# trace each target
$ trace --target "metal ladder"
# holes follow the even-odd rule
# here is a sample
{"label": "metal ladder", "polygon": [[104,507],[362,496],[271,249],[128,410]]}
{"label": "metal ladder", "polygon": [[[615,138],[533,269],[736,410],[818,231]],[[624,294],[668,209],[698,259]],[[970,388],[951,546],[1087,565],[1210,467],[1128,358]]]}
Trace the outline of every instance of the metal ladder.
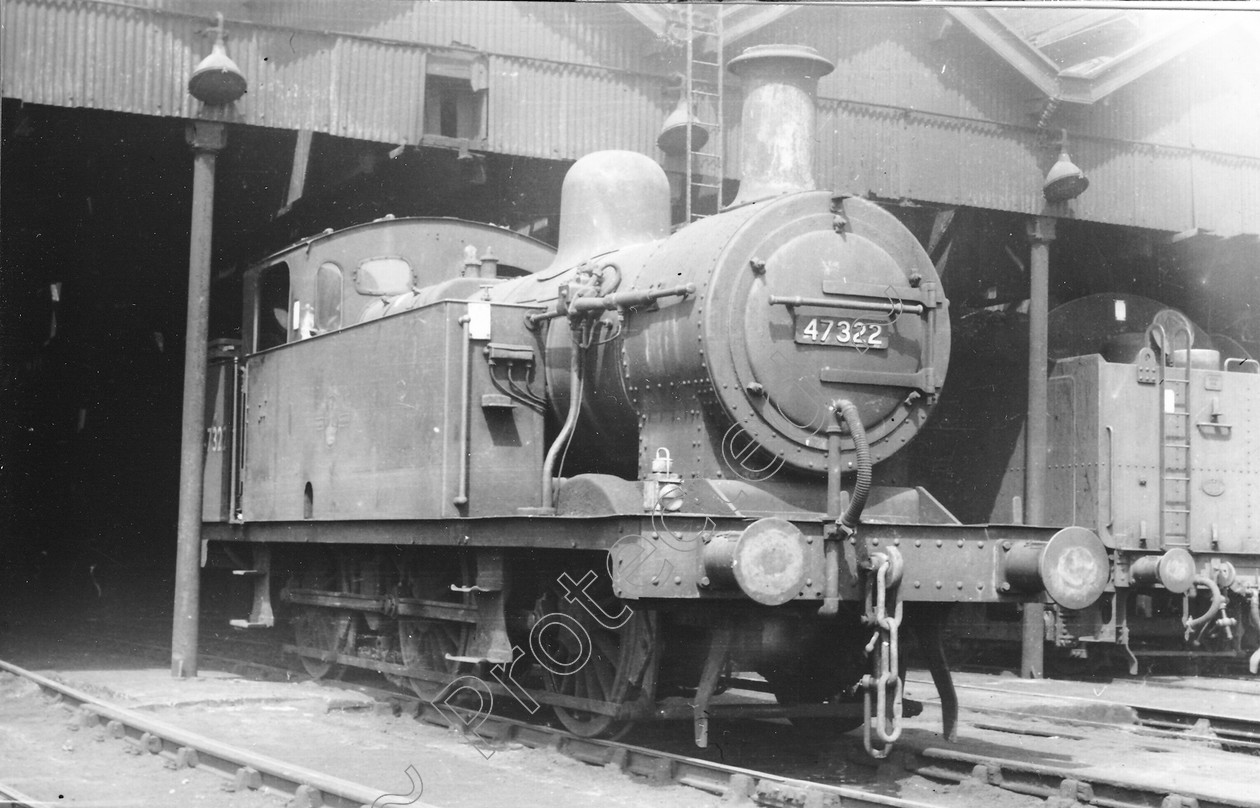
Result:
{"label": "metal ladder", "polygon": [[[1160,488],[1161,516],[1160,535],[1164,548],[1175,547],[1190,548],[1191,420],[1190,398],[1191,351],[1193,335],[1188,324],[1177,327],[1171,336],[1162,325],[1157,326],[1166,357],[1162,358],[1159,389],[1162,414],[1160,420]],[[1169,366],[1168,359],[1174,357],[1176,341],[1184,335],[1186,357],[1183,367]]]}
{"label": "metal ladder", "polygon": [[696,122],[708,131],[709,137],[702,148],[695,148],[691,127],[687,127],[685,172],[684,221],[688,223],[718,213],[722,206],[722,186],[724,175],[724,143],[722,135],[722,114],[725,88],[723,51],[722,8],[720,4],[686,4],[685,65],[683,91]]}

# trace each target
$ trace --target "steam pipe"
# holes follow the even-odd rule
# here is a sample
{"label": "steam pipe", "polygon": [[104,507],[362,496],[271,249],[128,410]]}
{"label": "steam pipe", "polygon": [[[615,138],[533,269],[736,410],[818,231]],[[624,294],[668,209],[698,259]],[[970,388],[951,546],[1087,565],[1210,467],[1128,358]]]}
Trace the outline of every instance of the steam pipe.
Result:
{"label": "steam pipe", "polygon": [[471,449],[470,421],[471,379],[471,316],[465,315],[458,319],[463,331],[461,396],[460,401],[460,458],[457,495],[453,498],[453,502],[458,508],[468,504],[469,483],[469,456]]}
{"label": "steam pipe", "polygon": [[610,294],[600,297],[596,296],[576,298],[569,303],[569,310],[575,312],[587,312],[633,308],[651,303],[662,298],[674,296],[686,297],[696,292],[695,284],[689,283],[672,287],[641,291],[629,291]]}
{"label": "steam pipe", "polygon": [[585,341],[582,337],[588,325],[584,324],[580,328],[574,329],[571,358],[570,377],[570,398],[567,418],[546,456],[543,466],[541,508],[546,509],[554,509],[553,475],[561,452],[571,438],[576,426],[583,396],[583,385],[584,379],[582,357],[582,345]]}
{"label": "steam pipe", "polygon": [[[817,613],[822,616],[835,616],[839,611],[839,566],[842,541],[853,534],[858,524],[871,486],[872,466],[868,440],[856,406],[847,399],[837,399],[830,406],[835,421],[827,426],[828,446],[828,521],[834,520],[834,526],[830,524],[824,537],[824,592],[823,603]],[[854,439],[857,456],[857,478],[852,496],[843,514],[839,514],[841,501],[841,431],[839,423],[842,419]]]}
{"label": "steam pipe", "polygon": [[677,296],[686,298],[696,292],[695,284],[689,283],[672,287],[650,290],[621,292],[599,296],[578,297],[571,300],[564,298],[558,298],[552,311],[530,313],[525,317],[528,327],[535,328],[540,323],[578,313],[584,314],[609,310],[636,308],[667,297]]}

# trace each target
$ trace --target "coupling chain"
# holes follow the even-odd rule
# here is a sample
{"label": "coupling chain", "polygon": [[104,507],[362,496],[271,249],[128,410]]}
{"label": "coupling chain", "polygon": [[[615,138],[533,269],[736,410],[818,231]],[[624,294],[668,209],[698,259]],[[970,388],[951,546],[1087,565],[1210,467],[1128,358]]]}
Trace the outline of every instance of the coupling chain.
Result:
{"label": "coupling chain", "polygon": [[[903,602],[898,596],[901,562],[898,550],[888,548],[896,557],[881,553],[871,555],[875,584],[866,590],[865,621],[876,629],[865,649],[872,662],[872,673],[863,677],[859,685],[863,690],[864,722],[864,744],[867,752],[874,758],[885,758],[902,733],[902,706],[903,684],[900,674],[899,649],[899,629],[903,616]],[[887,608],[890,596],[894,603],[891,616]]]}

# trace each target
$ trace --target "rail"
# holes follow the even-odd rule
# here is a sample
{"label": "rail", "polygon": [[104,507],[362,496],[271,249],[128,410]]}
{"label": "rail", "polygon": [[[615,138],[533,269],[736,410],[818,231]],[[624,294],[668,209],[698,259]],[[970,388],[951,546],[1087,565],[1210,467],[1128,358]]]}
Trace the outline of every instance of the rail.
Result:
{"label": "rail", "polygon": [[[1133,711],[1140,734],[1169,739],[1188,738],[1213,740],[1228,748],[1260,756],[1260,722],[1243,717],[1217,714],[1206,711],[1188,711],[1164,706],[1156,707],[1132,702],[1085,698],[1080,696],[1041,694],[1037,697],[1061,701],[1103,704],[1118,704]],[[1053,718],[1038,714],[1039,720],[1082,726],[1115,726],[1106,722],[1095,722],[1080,718]],[[1021,691],[967,684],[957,684],[956,688],[981,692],[1029,695]],[[990,708],[971,708],[978,712],[1027,717],[1026,713]],[[931,681],[918,677],[909,677],[907,683],[927,685]]]}
{"label": "rail", "polygon": [[40,800],[30,796],[3,782],[0,782],[0,804],[10,808],[41,808],[52,805],[55,801]]}
{"label": "rail", "polygon": [[[321,680],[321,686],[358,691],[395,704],[429,724],[460,729],[473,740],[493,747],[514,744],[553,751],[592,765],[611,766],[623,772],[663,784],[671,782],[718,794],[735,804],[773,806],[841,804],[847,807],[933,808],[927,804],[866,792],[853,786],[835,786],[766,773],[615,742],[580,738],[559,730],[493,714],[477,725],[475,734],[453,717],[450,705],[441,710],[413,695],[357,684]],[[895,750],[887,763],[897,769],[947,783],[979,782],[1013,792],[1051,799],[1050,804],[1082,804],[1122,808],[1146,808],[1150,806],[1214,808],[1260,808],[1260,801],[1223,802],[1200,795],[1179,793],[1134,781],[1083,776],[1071,766],[1057,766],[971,754],[955,748],[930,745]],[[1219,742],[1228,747],[1255,753],[1260,744],[1246,740],[1260,732],[1260,722],[1138,707],[1139,733],[1202,741],[1205,717]],[[1002,688],[960,684],[959,689],[1005,692]],[[1053,719],[1042,719],[1083,726],[1095,723],[1075,718]],[[161,655],[165,648],[136,643]],[[924,677],[910,677],[909,682],[928,684]],[[1064,700],[1089,700],[1072,696],[1056,696]],[[248,661],[250,667],[269,667]]]}
{"label": "rail", "polygon": [[[119,739],[129,739],[150,753],[174,760],[176,768],[190,767],[215,772],[230,779],[235,790],[266,788],[289,797],[292,808],[324,806],[331,808],[359,808],[372,805],[384,792],[208,738],[127,709],[114,706],[81,691],[1,660],[0,669],[32,682],[42,690],[78,709],[78,719],[82,726],[91,727],[105,721],[108,736]],[[17,799],[20,804],[32,805],[31,798],[23,796]],[[424,803],[411,803],[419,808],[425,808]]]}

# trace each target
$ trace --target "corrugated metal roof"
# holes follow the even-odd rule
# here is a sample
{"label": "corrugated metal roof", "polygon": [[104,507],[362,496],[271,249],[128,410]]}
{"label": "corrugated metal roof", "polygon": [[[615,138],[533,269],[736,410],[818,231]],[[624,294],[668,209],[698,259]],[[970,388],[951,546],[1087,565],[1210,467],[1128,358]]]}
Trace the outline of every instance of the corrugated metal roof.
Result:
{"label": "corrugated metal roof", "polygon": [[570,159],[600,149],[625,149],[651,155],[657,154],[655,140],[668,109],[658,78],[614,74],[581,66],[546,63],[507,57],[492,57],[490,73],[491,116],[489,146],[493,150],[552,159]]}
{"label": "corrugated metal roof", "polygon": [[[631,50],[635,38],[618,37],[620,27],[631,27],[641,45],[641,27],[613,8],[620,26],[598,26],[593,21],[609,17],[609,10],[593,10],[586,25],[567,26],[575,12],[525,3],[473,3],[353,4],[354,16],[341,4],[319,3],[300,3],[248,4],[237,2],[226,6],[270,19],[257,23],[228,19],[228,52],[249,80],[249,92],[221,117],[241,123],[314,131],[381,142],[418,143],[423,135],[423,91],[427,54],[498,48],[517,55],[498,58],[493,91],[494,149],[510,153],[569,159],[608,144],[652,153],[655,139],[634,128],[658,125],[664,114],[659,90],[663,77],[637,72],[643,49]],[[142,5],[94,0],[4,0],[3,11],[2,94],[35,103],[191,118],[203,112],[185,90],[186,79],[210,48],[204,4],[159,0]],[[311,26],[355,23],[353,32],[326,33]],[[536,79],[527,89],[538,104],[519,103],[525,77]],[[308,28],[283,27],[303,21]]]}
{"label": "corrugated metal roof", "polygon": [[[853,193],[1035,213],[1043,211],[1042,180],[1058,153],[1059,127],[1037,130],[1045,102],[1010,65],[964,32],[941,38],[944,9],[885,7],[807,8],[749,38],[748,44],[786,40],[813,46],[836,63],[836,71],[819,82],[819,185]],[[1069,154],[1091,179],[1089,190],[1071,204],[1076,218],[1174,231],[1202,228],[1224,235],[1260,232],[1254,201],[1260,193],[1260,64],[1249,36],[1225,34],[1161,65],[1091,106],[1055,119],[1068,129]],[[734,122],[727,141],[738,143]]]}
{"label": "corrugated metal roof", "polygon": [[[652,39],[642,26],[610,3],[583,4],[531,2],[470,2],[466,0],[426,0],[422,2],[398,2],[387,0],[218,0],[210,7],[205,0],[144,0],[143,5],[154,10],[207,17],[210,11],[221,11],[229,20],[306,31],[336,33],[349,37],[377,38],[421,45],[470,47],[493,54],[646,72],[655,71],[649,48],[643,47]],[[140,5],[142,0],[125,0],[132,5]]]}
{"label": "corrugated metal roof", "polygon": [[[741,45],[775,41],[809,44],[838,64],[820,84],[820,183],[852,192],[1033,213],[1041,210],[1040,180],[1055,157],[1058,126],[1067,127],[1070,154],[1091,178],[1091,189],[1073,204],[1079,218],[1179,231],[1197,227],[1225,234],[1260,231],[1255,201],[1260,192],[1260,72],[1252,38],[1224,34],[1147,73],[1040,133],[1035,128],[1046,102],[1005,59],[960,28],[947,30],[954,8],[805,5],[741,40]],[[445,2],[412,4],[226,0],[230,53],[249,78],[251,89],[230,116],[240,123],[309,130],[388,143],[419,143],[423,130],[423,84],[430,60],[478,47],[488,68],[488,149],[512,154],[567,160],[601,148],[626,148],[659,157],[654,138],[668,107],[650,50],[660,44],[643,25],[615,5]],[[39,103],[192,118],[199,110],[185,90],[186,77],[209,50],[207,5],[191,0],[5,0],[1,6],[0,75],[5,95]],[[1021,33],[1048,46],[1094,30],[1073,9],[1054,14]],[[731,81],[726,141],[732,153],[738,145],[737,82]]]}

